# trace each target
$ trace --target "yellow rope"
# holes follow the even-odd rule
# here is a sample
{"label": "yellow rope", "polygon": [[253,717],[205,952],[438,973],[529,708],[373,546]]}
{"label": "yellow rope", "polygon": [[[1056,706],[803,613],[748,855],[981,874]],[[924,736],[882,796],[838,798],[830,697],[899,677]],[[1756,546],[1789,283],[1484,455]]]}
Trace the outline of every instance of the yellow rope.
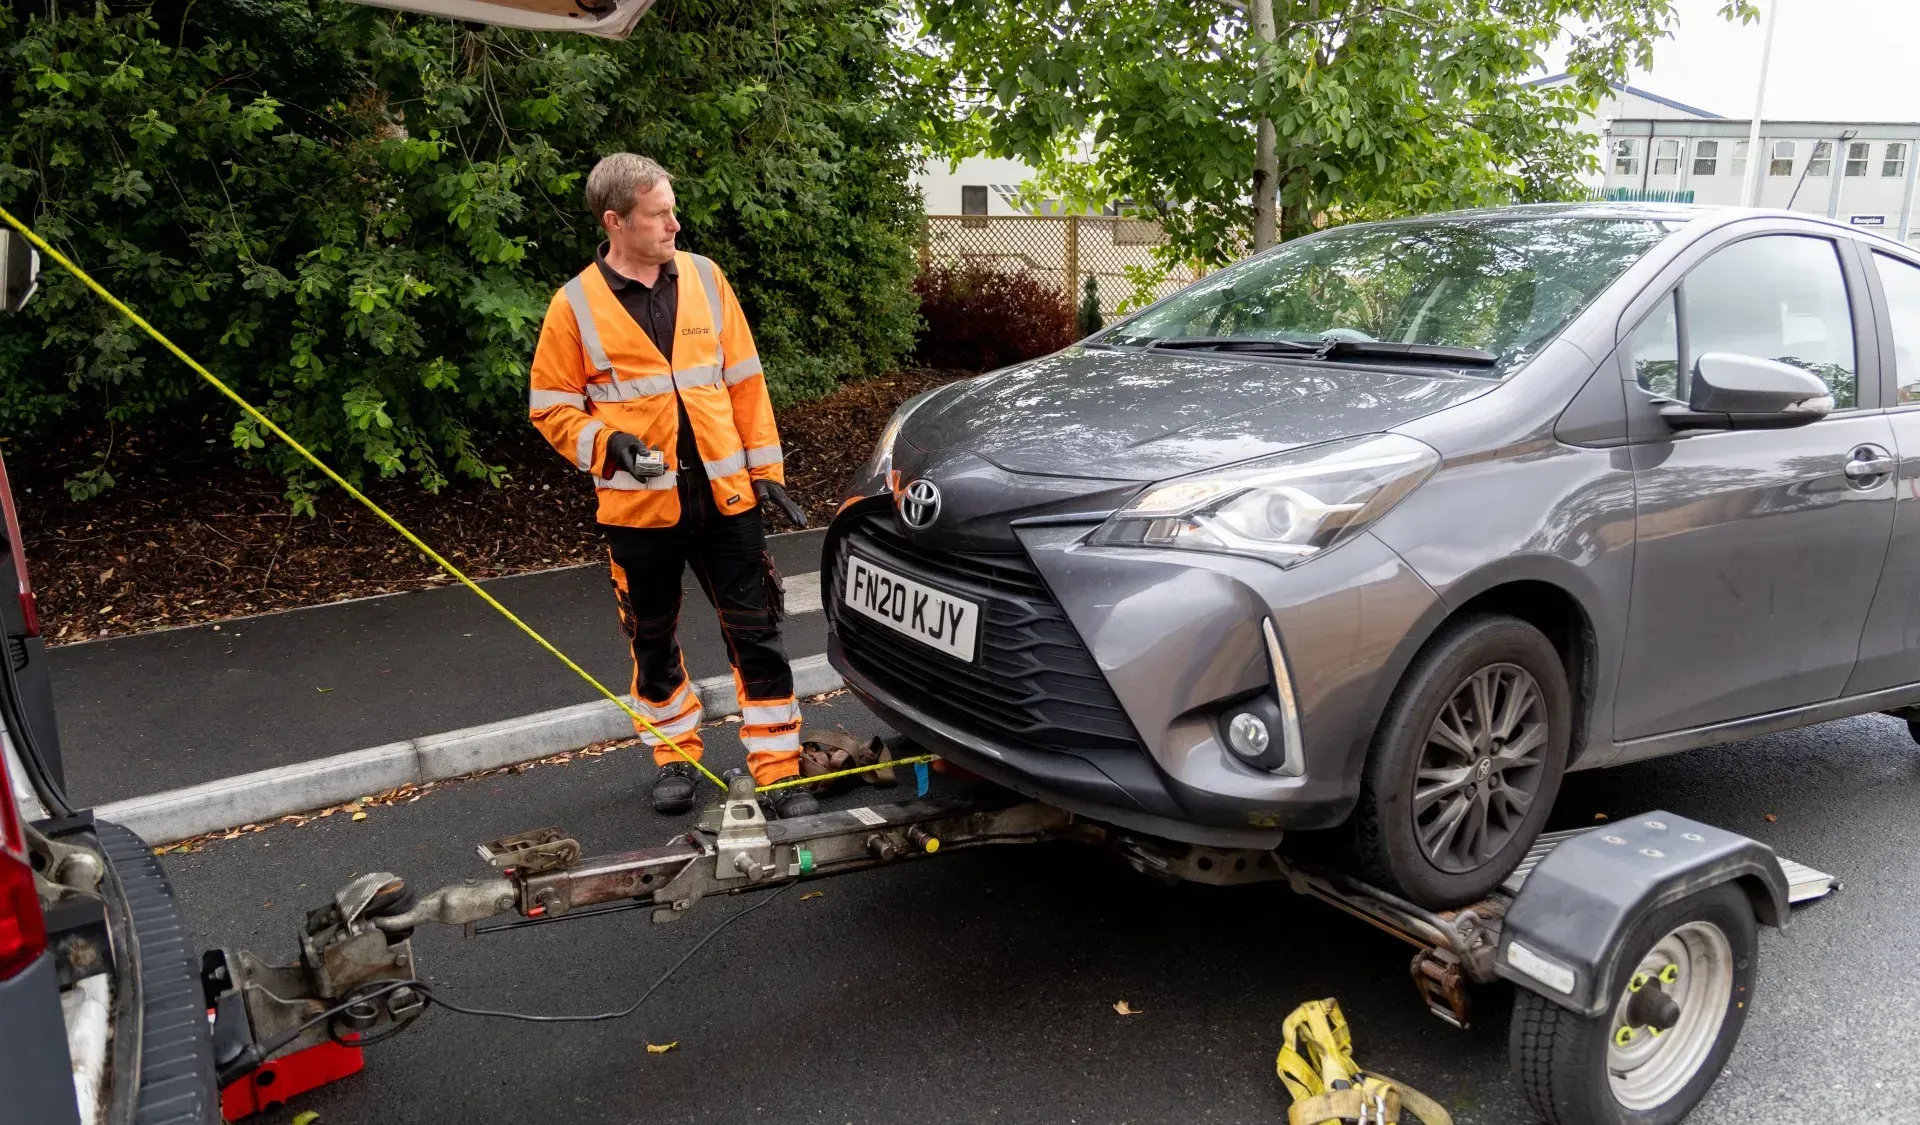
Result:
{"label": "yellow rope", "polygon": [[[659,739],[724,791],[726,783],[622,699],[482,588],[460,570],[247,401],[3,207],[0,207],[0,219],[21,233],[38,250],[73,275],[106,302],[281,440],[402,536],[406,540],[623,711],[639,726]],[[759,787],[760,792],[805,783],[797,779]],[[827,776],[833,778],[881,767],[852,769]]]}

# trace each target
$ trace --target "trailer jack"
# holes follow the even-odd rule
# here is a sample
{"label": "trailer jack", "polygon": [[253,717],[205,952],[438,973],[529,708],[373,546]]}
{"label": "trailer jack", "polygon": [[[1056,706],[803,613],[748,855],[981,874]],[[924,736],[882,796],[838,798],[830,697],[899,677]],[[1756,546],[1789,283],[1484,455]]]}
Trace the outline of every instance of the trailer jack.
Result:
{"label": "trailer jack", "polygon": [[[1789,904],[1823,896],[1837,885],[1829,875],[1777,859],[1765,845],[1660,811],[1595,829],[1546,834],[1496,893],[1465,908],[1433,912],[1342,874],[1291,861],[1283,852],[1184,845],[1119,829],[995,790],[986,796],[923,798],[769,822],[748,779],[740,777],[692,830],[658,847],[592,858],[558,828],[542,828],[482,844],[477,851],[494,872],[417,895],[397,875],[376,871],[356,878],[305,919],[295,963],[274,965],[246,952],[211,951],[204,972],[223,1087],[243,1082],[265,1063],[313,1050],[352,1050],[400,1033],[436,1001],[418,977],[410,937],[422,925],[462,926],[469,936],[645,908],[657,923],[679,920],[709,898],[771,891],[794,883],[986,845],[1069,841],[1099,849],[1149,877],[1223,885],[1275,882],[1335,907],[1410,943],[1412,981],[1428,1010],[1458,1028],[1471,1022],[1469,986],[1506,979],[1517,986],[1516,1021],[1555,1008],[1564,1018],[1541,1020],[1516,1063],[1537,1077],[1552,1072],[1537,1056],[1580,1051],[1607,1060],[1602,1092],[1656,1062],[1664,1075],[1677,1064],[1661,1052],[1683,1040],[1700,1055],[1693,1065],[1718,1070],[1727,1053],[1709,1049],[1738,1030],[1749,1004],[1755,922],[1785,925]],[[1562,1111],[1548,1113],[1559,1124],[1607,1119]],[[1594,1035],[1609,1037],[1610,1047],[1597,1055],[1583,1045]],[[1525,1090],[1544,1111],[1555,1090]],[[273,1099],[299,1092],[286,1082]]]}

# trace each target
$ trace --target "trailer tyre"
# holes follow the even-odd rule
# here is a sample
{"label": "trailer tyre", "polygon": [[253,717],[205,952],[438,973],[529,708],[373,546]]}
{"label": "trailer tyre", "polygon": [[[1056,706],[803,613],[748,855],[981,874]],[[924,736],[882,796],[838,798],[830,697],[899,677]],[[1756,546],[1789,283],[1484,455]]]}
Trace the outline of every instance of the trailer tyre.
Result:
{"label": "trailer tyre", "polygon": [[[1599,1017],[1584,1017],[1524,988],[1518,988],[1510,1033],[1510,1059],[1517,1084],[1549,1125],[1672,1125],[1684,1119],[1703,1097],[1730,1057],[1745,1021],[1755,973],[1757,926],[1751,904],[1737,885],[1722,884],[1649,913],[1628,932],[1622,965],[1635,967],[1622,981],[1615,1002]],[[1656,1035],[1653,1029],[1663,1021],[1669,1025]]]}

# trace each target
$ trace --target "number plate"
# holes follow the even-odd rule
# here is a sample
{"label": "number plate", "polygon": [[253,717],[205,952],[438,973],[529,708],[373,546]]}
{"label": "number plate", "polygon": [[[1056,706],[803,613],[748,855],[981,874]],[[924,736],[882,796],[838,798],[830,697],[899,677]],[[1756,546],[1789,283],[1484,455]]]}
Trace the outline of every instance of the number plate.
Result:
{"label": "number plate", "polygon": [[849,555],[843,601],[846,607],[937,650],[969,663],[974,660],[980,612],[980,605],[885,570],[856,555]]}

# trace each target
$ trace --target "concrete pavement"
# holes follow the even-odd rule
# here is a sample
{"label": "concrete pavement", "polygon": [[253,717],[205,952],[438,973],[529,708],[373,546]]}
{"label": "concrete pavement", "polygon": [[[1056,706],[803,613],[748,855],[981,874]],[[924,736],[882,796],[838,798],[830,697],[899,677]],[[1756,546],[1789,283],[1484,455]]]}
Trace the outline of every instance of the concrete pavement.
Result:
{"label": "concrete pavement", "polygon": [[[1284,1118],[1285,1098],[1272,1071],[1280,1018],[1299,1000],[1337,995],[1354,1023],[1358,1058],[1440,1097],[1463,1125],[1516,1125],[1533,1120],[1506,1074],[1506,992],[1480,989],[1474,1028],[1456,1033],[1423,1012],[1407,980],[1405,947],[1329,909],[1274,887],[1159,887],[1065,845],[985,849],[819,882],[817,900],[791,892],[717,938],[633,1019],[608,1024],[532,1026],[432,1012],[405,1036],[369,1052],[366,1072],[263,1119],[276,1125],[311,1107],[326,1121],[648,1123],[738,1120],[846,1122],[1272,1122]],[[1920,947],[1920,853],[1911,844],[1920,795],[1920,754],[1899,722],[1867,717],[1568,780],[1552,828],[1661,807],[1738,830],[1843,878],[1843,892],[1797,912],[1787,933],[1764,933],[1754,1009],[1730,1068],[1691,1122],[1703,1125],[1812,1120],[1884,1125],[1914,1120],[1910,1091],[1920,1087],[1920,982],[1909,952]],[[626,752],[443,788],[411,805],[266,832],[164,860],[202,945],[229,944],[284,956],[303,913],[362,870],[398,870],[423,888],[479,873],[472,842],[543,823],[566,826],[592,854],[662,839],[674,826],[643,811],[644,757]],[[449,931],[423,931],[415,944],[427,974],[450,999],[537,1012],[590,1012],[622,1007],[739,903],[714,902],[674,926],[653,926],[644,911],[463,941]],[[867,733],[879,727],[854,701],[807,707],[809,721]],[[708,743],[718,765],[739,760],[724,725]],[[868,803],[885,791],[861,791],[835,803]],[[1119,1017],[1110,1006],[1123,998],[1144,1015]],[[673,1052],[649,1056],[644,1044],[673,1042]]]}
{"label": "concrete pavement", "polygon": [[[51,651],[69,793],[81,805],[105,803],[592,701],[594,691],[464,588],[457,585],[62,647]],[[604,568],[588,566],[492,580],[482,586],[612,689],[625,692],[631,670]],[[817,596],[821,531],[773,536],[769,545],[790,586],[789,655],[796,658],[824,652],[825,627]],[[689,575],[681,638],[691,676],[698,678],[728,671],[715,616]]]}

